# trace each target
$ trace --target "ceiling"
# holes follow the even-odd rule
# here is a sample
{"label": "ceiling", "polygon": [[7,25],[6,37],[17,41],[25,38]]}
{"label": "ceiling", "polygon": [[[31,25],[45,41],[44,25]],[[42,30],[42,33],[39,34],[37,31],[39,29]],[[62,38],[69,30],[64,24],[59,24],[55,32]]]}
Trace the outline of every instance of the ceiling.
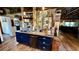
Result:
{"label": "ceiling", "polygon": [[[49,9],[52,8],[50,9],[54,8],[62,10],[61,15],[61,19],[65,20],[66,19],[74,19],[72,20],[77,19],[79,19],[79,7],[45,7],[45,9]],[[0,7],[0,15],[6,15],[8,13],[12,14],[15,13],[20,13],[21,12],[21,8],[19,7]],[[31,7],[24,7],[24,11],[32,11],[34,9]],[[41,10],[41,7],[38,7],[35,9],[40,10]]]}
{"label": "ceiling", "polygon": [[[0,7],[0,15],[4,15],[8,13],[10,14],[17,13],[21,11],[20,7]],[[4,12],[1,12],[2,11]]]}
{"label": "ceiling", "polygon": [[65,7],[67,8],[62,8],[62,12],[61,17],[62,15],[61,19],[79,19],[79,8],[77,7]]}

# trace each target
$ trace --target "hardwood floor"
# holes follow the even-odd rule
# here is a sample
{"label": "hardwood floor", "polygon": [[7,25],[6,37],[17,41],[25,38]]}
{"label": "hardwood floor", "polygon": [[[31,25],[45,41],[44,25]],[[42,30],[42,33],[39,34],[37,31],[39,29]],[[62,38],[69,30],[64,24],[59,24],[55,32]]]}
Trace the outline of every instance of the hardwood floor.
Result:
{"label": "hardwood floor", "polygon": [[78,39],[67,33],[62,33],[59,37],[60,40],[62,44],[67,51],[79,51],[79,39]]}
{"label": "hardwood floor", "polygon": [[[4,42],[1,44],[0,45],[0,51],[41,51],[41,50],[30,47],[22,44],[17,44],[16,39],[15,37],[11,37],[7,35],[8,36],[4,35],[3,34],[4,38]],[[79,51],[79,40],[75,38],[69,34],[65,33],[62,33],[59,37],[55,37],[54,39],[58,39],[60,43],[59,50],[60,51]]]}
{"label": "hardwood floor", "polygon": [[38,49],[36,49],[22,44],[17,44],[16,39],[15,37],[5,36],[4,34],[4,41],[1,45],[0,43],[0,51],[41,51]]}

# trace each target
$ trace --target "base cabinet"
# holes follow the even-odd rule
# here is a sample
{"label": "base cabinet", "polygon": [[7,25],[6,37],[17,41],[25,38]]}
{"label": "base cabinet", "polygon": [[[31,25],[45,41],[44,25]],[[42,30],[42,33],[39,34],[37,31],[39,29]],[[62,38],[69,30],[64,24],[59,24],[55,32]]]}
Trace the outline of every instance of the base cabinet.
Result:
{"label": "base cabinet", "polygon": [[38,41],[37,37],[39,37],[35,35],[31,35],[30,46],[30,47],[37,48],[37,39]]}
{"label": "base cabinet", "polygon": [[16,32],[16,38],[17,42],[28,45],[30,45],[30,36],[29,35],[24,33]]}
{"label": "base cabinet", "polygon": [[42,36],[38,35],[28,34],[24,33],[16,32],[16,38],[17,42],[28,45],[31,47],[41,49],[39,50],[50,51],[52,50],[52,45],[53,39],[49,37]]}

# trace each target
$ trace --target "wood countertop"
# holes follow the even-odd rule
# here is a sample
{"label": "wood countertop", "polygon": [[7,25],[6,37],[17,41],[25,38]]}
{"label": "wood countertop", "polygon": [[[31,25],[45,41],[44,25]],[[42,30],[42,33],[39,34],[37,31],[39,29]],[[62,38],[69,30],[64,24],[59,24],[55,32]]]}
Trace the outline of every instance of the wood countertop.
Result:
{"label": "wood countertop", "polygon": [[49,35],[42,32],[27,32],[19,31],[15,31],[18,32],[29,34],[42,36],[49,37],[53,38],[53,35]]}

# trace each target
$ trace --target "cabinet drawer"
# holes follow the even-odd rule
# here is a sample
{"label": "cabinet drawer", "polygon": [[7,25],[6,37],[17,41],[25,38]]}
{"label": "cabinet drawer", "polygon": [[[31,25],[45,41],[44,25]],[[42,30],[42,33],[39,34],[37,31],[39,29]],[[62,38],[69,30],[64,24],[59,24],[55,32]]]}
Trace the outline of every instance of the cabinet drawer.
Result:
{"label": "cabinet drawer", "polygon": [[40,41],[44,41],[48,42],[48,43],[52,41],[52,38],[46,37],[38,37],[39,42]]}
{"label": "cabinet drawer", "polygon": [[51,46],[43,46],[45,45],[41,46],[43,45],[37,47],[40,49],[46,51],[50,51],[51,50]]}
{"label": "cabinet drawer", "polygon": [[50,46],[51,44],[51,42],[49,43],[45,41],[40,41],[39,40],[38,45],[43,45]]}
{"label": "cabinet drawer", "polygon": [[52,43],[52,39],[44,39],[40,38],[39,37],[38,42],[46,43],[47,44],[51,44]]}

